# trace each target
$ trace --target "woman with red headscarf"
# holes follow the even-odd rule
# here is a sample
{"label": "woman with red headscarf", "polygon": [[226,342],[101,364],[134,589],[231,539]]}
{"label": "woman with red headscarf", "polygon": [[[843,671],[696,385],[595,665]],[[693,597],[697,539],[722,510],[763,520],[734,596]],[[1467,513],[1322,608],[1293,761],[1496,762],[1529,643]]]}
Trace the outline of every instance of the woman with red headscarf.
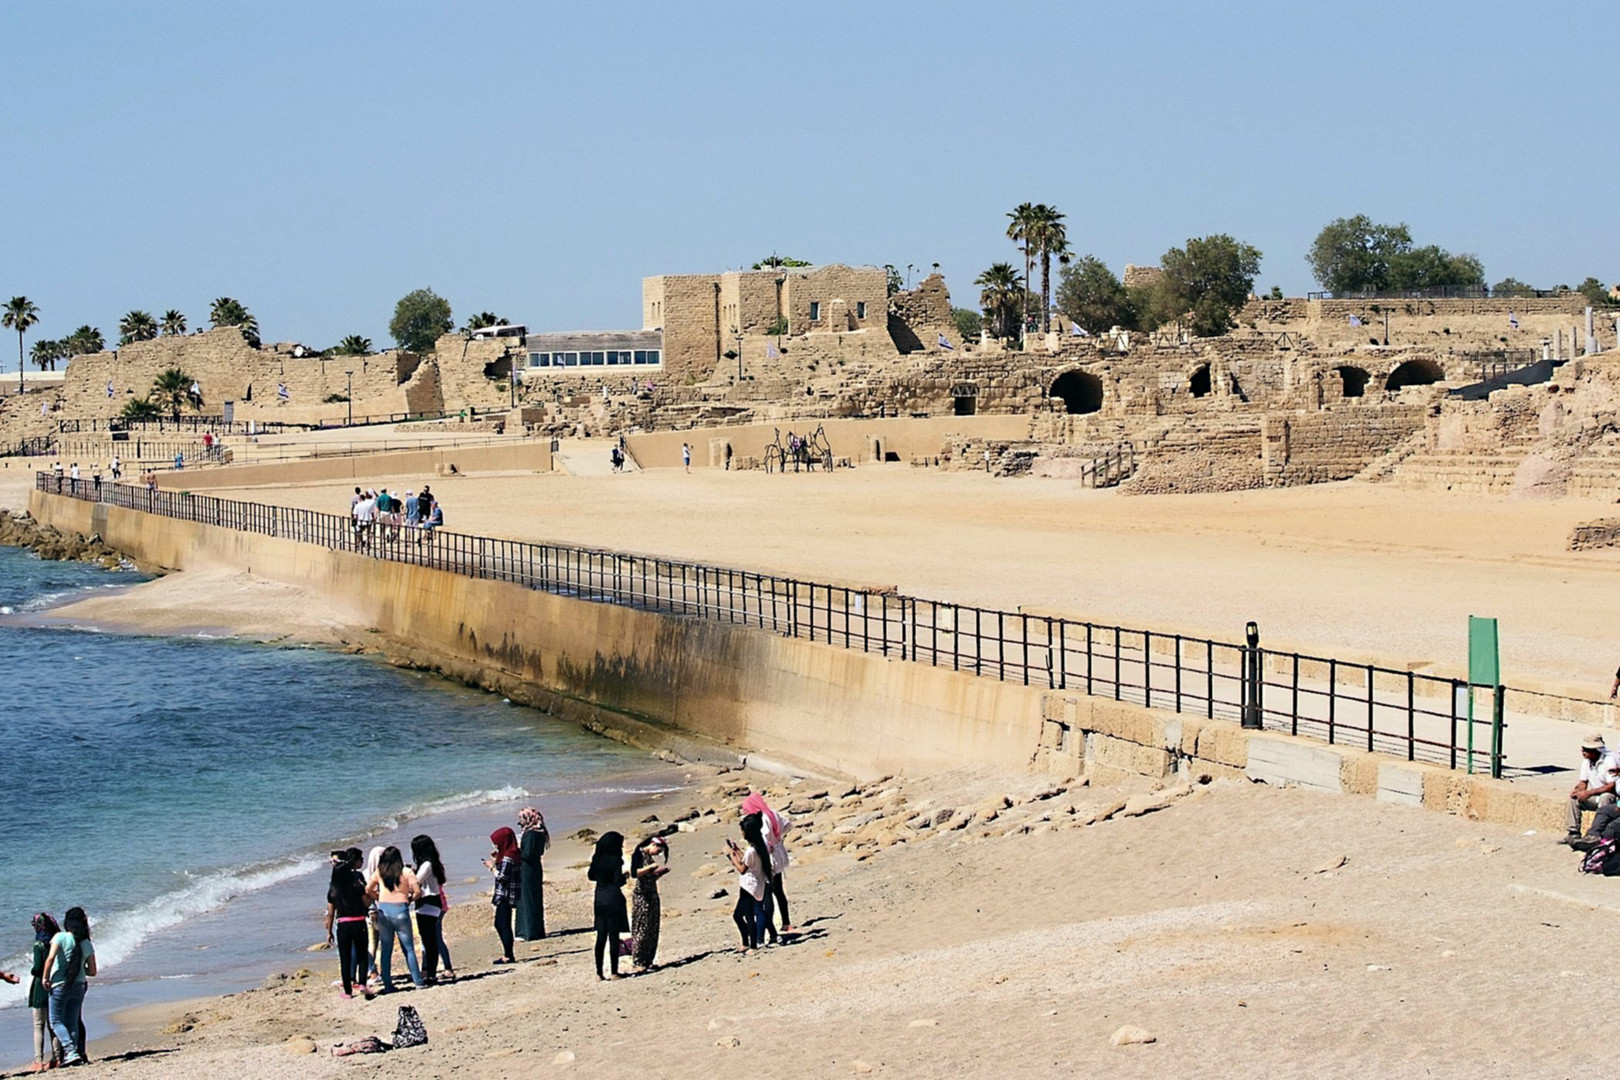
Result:
{"label": "woman with red headscarf", "polygon": [[495,883],[492,901],[494,908],[494,925],[505,955],[494,960],[495,965],[516,963],[513,949],[514,939],[512,922],[514,908],[521,900],[521,885],[518,842],[513,829],[502,826],[490,835],[493,850],[491,856],[483,861],[494,875]]}
{"label": "woman with red headscarf", "polygon": [[766,928],[773,943],[777,940],[777,932],[772,922],[773,909],[780,909],[783,935],[796,932],[790,922],[788,903],[784,887],[784,875],[790,861],[785,844],[785,833],[791,826],[790,818],[770,808],[761,792],[753,792],[744,801],[741,808],[742,815],[758,814],[761,818],[762,831],[770,856],[770,874],[765,901],[766,911]]}

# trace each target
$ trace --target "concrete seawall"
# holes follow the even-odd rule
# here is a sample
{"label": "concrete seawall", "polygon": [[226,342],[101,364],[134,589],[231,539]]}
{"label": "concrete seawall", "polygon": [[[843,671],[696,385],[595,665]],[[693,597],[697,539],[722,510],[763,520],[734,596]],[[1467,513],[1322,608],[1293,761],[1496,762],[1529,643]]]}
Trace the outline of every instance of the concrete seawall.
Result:
{"label": "concrete seawall", "polygon": [[1551,830],[1562,823],[1562,801],[1513,788],[1507,783],[1335,746],[1038,686],[1026,686],[722,623],[582,600],[301,542],[185,521],[34,491],[29,507],[37,519],[66,532],[93,534],[147,566],[175,570],[221,566],[343,597],[375,627],[389,656],[555,711],[625,741],[701,755],[707,747],[760,753],[810,770],[866,778],[888,773],[927,774],[975,764],[1113,779],[1121,775],[1238,777],[1380,798],[1485,820]]}

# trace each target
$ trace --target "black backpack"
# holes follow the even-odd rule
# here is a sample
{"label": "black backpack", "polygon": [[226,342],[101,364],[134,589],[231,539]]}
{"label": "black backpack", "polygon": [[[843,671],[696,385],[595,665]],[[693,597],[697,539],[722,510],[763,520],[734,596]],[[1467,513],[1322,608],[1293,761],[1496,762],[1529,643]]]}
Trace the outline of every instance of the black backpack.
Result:
{"label": "black backpack", "polygon": [[393,1049],[402,1049],[426,1044],[428,1040],[426,1029],[416,1009],[408,1004],[399,1006],[397,1025],[392,1037]]}
{"label": "black backpack", "polygon": [[1620,876],[1620,840],[1613,838],[1604,838],[1584,858],[1581,865],[1582,872],[1607,876]]}

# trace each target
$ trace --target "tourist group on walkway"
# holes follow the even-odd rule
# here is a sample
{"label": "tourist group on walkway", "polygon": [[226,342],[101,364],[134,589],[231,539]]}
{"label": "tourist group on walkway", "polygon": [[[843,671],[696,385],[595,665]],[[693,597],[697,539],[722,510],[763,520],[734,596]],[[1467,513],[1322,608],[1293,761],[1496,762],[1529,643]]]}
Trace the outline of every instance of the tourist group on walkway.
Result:
{"label": "tourist group on walkway", "polygon": [[444,524],[443,506],[425,484],[421,492],[407,491],[403,497],[391,493],[385,488],[373,490],[356,487],[350,505],[350,515],[356,549],[371,550],[374,544],[393,544],[400,540],[403,530],[407,530],[412,543],[432,542],[434,531]]}

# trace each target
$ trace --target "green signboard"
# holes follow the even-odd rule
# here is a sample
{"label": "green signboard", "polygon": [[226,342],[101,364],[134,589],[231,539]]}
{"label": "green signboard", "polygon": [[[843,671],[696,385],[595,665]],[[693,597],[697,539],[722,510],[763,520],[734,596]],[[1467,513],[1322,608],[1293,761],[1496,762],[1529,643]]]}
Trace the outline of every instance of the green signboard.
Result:
{"label": "green signboard", "polygon": [[1468,653],[1469,659],[1469,681],[1470,685],[1495,687],[1500,684],[1500,669],[1497,620],[1493,618],[1470,616]]}

